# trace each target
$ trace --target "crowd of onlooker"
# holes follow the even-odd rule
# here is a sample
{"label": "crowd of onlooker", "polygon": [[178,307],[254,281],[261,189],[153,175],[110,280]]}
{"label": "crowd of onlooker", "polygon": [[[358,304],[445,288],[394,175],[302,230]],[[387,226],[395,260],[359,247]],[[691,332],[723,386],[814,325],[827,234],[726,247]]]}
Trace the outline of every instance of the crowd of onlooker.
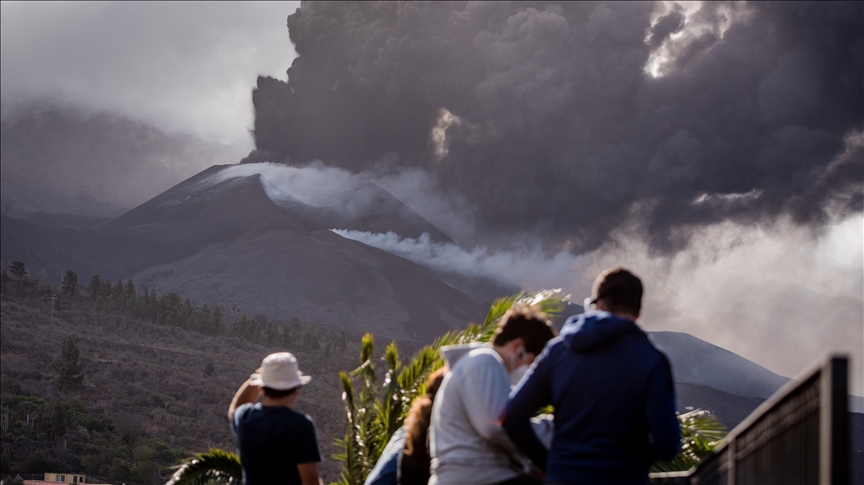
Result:
{"label": "crowd of onlooker", "polygon": [[[624,268],[611,268],[598,275],[584,313],[569,317],[558,336],[547,316],[533,306],[515,305],[502,317],[489,344],[442,346],[441,353],[446,365],[427,378],[426,393],[415,400],[402,428],[394,433],[365,485],[420,485],[647,484],[649,467],[655,460],[672,459],[680,449],[680,434],[671,369],[668,359],[655,348],[637,324],[641,310],[642,284],[639,278]],[[259,369],[237,390],[227,413],[238,442],[245,485],[270,484],[320,484],[317,467],[321,459],[313,419],[294,409],[299,393],[311,377],[301,373],[294,355],[284,352],[267,355]]]}

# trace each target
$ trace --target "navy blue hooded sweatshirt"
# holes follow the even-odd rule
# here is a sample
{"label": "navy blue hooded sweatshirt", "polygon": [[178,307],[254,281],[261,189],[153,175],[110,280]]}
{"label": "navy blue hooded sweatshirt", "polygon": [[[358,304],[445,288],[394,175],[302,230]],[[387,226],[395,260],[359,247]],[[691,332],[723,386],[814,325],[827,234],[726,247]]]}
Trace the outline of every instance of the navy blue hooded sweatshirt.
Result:
{"label": "navy blue hooded sweatshirt", "polygon": [[[680,430],[675,411],[675,397],[670,365],[667,358],[651,344],[647,336],[634,322],[603,311],[593,311],[568,318],[559,337],[550,341],[529,371],[512,392],[505,411],[503,426],[514,443],[540,468],[546,471],[547,481],[574,484],[647,484],[649,466],[657,459],[672,459],[680,450]],[[534,434],[528,422],[538,409],[551,403],[554,409],[554,440],[548,452]]]}

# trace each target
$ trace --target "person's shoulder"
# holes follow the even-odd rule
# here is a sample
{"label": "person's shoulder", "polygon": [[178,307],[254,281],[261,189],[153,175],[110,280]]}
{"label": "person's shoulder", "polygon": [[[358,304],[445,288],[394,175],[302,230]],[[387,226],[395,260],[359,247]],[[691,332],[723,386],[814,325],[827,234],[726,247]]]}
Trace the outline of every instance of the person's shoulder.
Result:
{"label": "person's shoulder", "polygon": [[316,427],[314,419],[309,415],[299,410],[290,408],[286,408],[287,412],[286,414],[291,421],[297,423],[298,426],[303,427],[310,427],[314,428]]}
{"label": "person's shoulder", "polygon": [[654,345],[646,335],[644,339],[640,339],[641,345],[645,346],[645,352],[648,357],[650,365],[660,370],[671,369],[670,361],[665,353]]}
{"label": "person's shoulder", "polygon": [[464,359],[466,367],[482,366],[501,363],[501,359],[497,352],[491,346],[481,346],[470,351]]}
{"label": "person's shoulder", "polygon": [[261,409],[260,403],[246,403],[237,407],[234,412],[235,420],[241,418],[245,416],[249,416],[257,410]]}

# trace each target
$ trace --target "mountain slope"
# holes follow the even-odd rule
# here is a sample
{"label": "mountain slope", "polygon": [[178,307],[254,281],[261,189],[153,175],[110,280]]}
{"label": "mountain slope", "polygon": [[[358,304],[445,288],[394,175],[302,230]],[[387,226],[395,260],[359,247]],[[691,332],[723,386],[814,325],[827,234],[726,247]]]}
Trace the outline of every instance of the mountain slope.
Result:
{"label": "mountain slope", "polygon": [[157,288],[159,292],[176,291],[200,301],[219,303],[229,307],[236,303],[248,314],[262,313],[278,321],[287,321],[293,317],[361,332],[370,331],[377,335],[397,339],[427,341],[454,328],[461,328],[470,321],[482,319],[484,307],[441,281],[432,273],[408,261],[324,230],[298,234],[283,230],[273,230],[260,233],[251,233],[229,244],[214,244],[183,260],[153,267],[132,276],[136,284]]}
{"label": "mountain slope", "polygon": [[770,371],[761,366],[734,353],[688,334],[676,332],[650,332],[651,340],[669,356],[676,382],[706,386],[742,397],[766,399],[789,380]]}

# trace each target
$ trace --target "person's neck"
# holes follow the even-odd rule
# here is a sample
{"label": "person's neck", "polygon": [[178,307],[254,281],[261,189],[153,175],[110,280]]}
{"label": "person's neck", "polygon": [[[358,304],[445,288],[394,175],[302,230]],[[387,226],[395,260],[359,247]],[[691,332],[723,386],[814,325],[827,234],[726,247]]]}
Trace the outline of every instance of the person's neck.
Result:
{"label": "person's neck", "polygon": [[296,402],[296,395],[292,395],[281,398],[271,398],[265,396],[262,400],[262,405],[266,407],[282,407],[293,408]]}

